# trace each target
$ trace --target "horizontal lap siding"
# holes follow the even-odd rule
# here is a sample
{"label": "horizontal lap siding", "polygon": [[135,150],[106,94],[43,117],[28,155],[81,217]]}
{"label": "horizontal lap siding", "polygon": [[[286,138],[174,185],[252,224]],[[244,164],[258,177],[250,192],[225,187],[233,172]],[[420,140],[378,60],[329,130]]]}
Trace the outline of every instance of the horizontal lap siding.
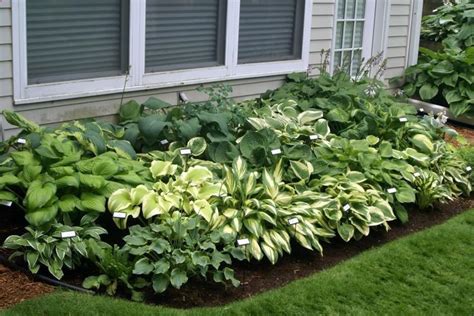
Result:
{"label": "horizontal lap siding", "polygon": [[385,78],[388,79],[402,74],[405,68],[407,63],[410,26],[410,16],[412,0],[391,0],[389,28],[386,54],[387,62],[387,68],[385,72]]}
{"label": "horizontal lap siding", "polygon": [[326,50],[331,49],[333,36],[334,15],[335,9],[335,0],[313,0],[312,17],[311,31],[310,54],[309,60],[311,71],[311,75],[317,75],[319,72],[319,68],[321,64],[321,51],[322,49]]}
{"label": "horizontal lap siding", "polygon": [[0,109],[10,108],[12,107],[13,83],[12,79],[13,75],[12,68],[12,53],[11,20],[11,4],[10,0],[0,0]]}

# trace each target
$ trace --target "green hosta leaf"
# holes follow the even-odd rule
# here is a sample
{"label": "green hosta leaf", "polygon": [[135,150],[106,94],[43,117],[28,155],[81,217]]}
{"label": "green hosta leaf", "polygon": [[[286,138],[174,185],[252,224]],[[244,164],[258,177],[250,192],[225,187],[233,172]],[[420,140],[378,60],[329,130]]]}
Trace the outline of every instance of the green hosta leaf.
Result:
{"label": "green hosta leaf", "polygon": [[348,172],[346,176],[352,182],[357,183],[361,183],[367,180],[364,174],[360,172],[354,171],[350,171],[352,172]]}
{"label": "green hosta leaf", "polygon": [[12,174],[5,174],[0,177],[0,186],[9,186],[18,184],[21,182],[19,178]]}
{"label": "green hosta leaf", "polygon": [[[41,173],[42,169],[42,166],[29,165],[25,165],[22,174],[23,179],[27,182],[29,183],[32,182],[38,178]],[[4,177],[1,177],[0,179],[0,183],[1,185],[2,181],[1,179]]]}
{"label": "green hosta leaf", "polygon": [[33,153],[28,151],[17,151],[10,153],[11,158],[15,161],[16,164],[20,166],[35,165],[39,165],[39,161],[35,158]]}
{"label": "green hosta leaf", "polygon": [[338,223],[337,230],[340,236],[344,241],[348,242],[354,235],[354,227],[351,225],[347,223]]}
{"label": "green hosta leaf", "polygon": [[136,159],[136,152],[133,147],[128,140],[111,140],[106,144],[115,151],[119,156],[120,157],[127,159]]}
{"label": "green hosta leaf", "polygon": [[72,194],[68,194],[61,196],[61,197],[58,202],[58,205],[61,212],[65,213],[74,211],[80,204],[81,202],[79,198]]}
{"label": "green hosta leaf", "polygon": [[208,154],[210,159],[215,162],[224,163],[230,162],[240,154],[238,148],[232,143],[228,141],[222,141],[218,142],[212,142],[208,147]]}
{"label": "green hosta leaf", "polygon": [[335,108],[328,112],[328,113],[326,116],[329,121],[339,122],[344,123],[349,121],[350,119],[350,115],[346,111],[341,108],[337,107],[339,108]]}
{"label": "green hosta leaf", "polygon": [[116,212],[120,212],[131,207],[132,205],[132,201],[129,190],[127,189],[121,189],[116,191],[110,196],[110,197],[108,201],[108,208],[112,213]]}
{"label": "green hosta leaf", "polygon": [[25,216],[26,219],[31,225],[36,226],[40,226],[49,222],[53,220],[56,216],[58,212],[58,206],[59,205],[55,204],[54,205],[42,208],[36,209],[32,211],[28,211],[28,212]]}
{"label": "green hosta leaf", "polygon": [[201,129],[201,125],[200,124],[199,119],[194,117],[188,120],[184,121],[179,125],[178,124],[178,129],[183,136],[187,139],[190,139],[198,135]]}
{"label": "green hosta leaf", "polygon": [[155,274],[154,276],[153,274],[152,282],[153,290],[157,293],[161,293],[165,292],[170,282],[169,278],[167,275],[161,274]]}
{"label": "green hosta leaf", "polygon": [[420,88],[419,93],[419,94],[422,100],[427,101],[428,101],[435,97],[438,93],[438,87],[430,83],[426,83]]}
{"label": "green hosta leaf", "polygon": [[154,266],[151,263],[148,258],[141,258],[135,263],[133,271],[133,274],[140,275],[146,275],[150,273],[154,270]]}
{"label": "green hosta leaf", "polygon": [[160,139],[160,135],[164,128],[170,125],[170,123],[164,121],[164,118],[160,115],[155,114],[145,117],[140,118],[138,122],[138,126],[140,131],[147,143],[152,144],[156,143]]}
{"label": "green hosta leaf", "polygon": [[411,158],[419,162],[424,163],[428,162],[429,160],[429,156],[426,155],[419,152],[412,148],[407,148],[404,152]]}
{"label": "green hosta leaf", "polygon": [[312,167],[311,163],[308,162],[290,161],[290,167],[296,177],[302,180],[308,180],[310,176],[313,171],[313,167]]}
{"label": "green hosta leaf", "polygon": [[453,64],[450,62],[446,60],[443,60],[434,67],[433,66],[432,72],[436,74],[443,75],[447,75],[453,72],[454,70]]}
{"label": "green hosta leaf", "polygon": [[131,201],[132,199],[132,204],[135,205],[141,204],[144,197],[144,196],[150,192],[147,187],[143,185],[140,185],[135,188],[131,189],[130,193]]}
{"label": "green hosta leaf", "polygon": [[324,119],[320,119],[314,124],[315,132],[323,138],[325,138],[329,135],[330,131],[329,124],[328,126],[328,121]]}
{"label": "green hosta leaf", "polygon": [[87,192],[83,192],[81,195],[81,205],[82,209],[88,211],[105,212],[105,208],[106,200],[104,196],[91,193]]}
{"label": "green hosta leaf", "polygon": [[275,264],[277,262],[278,258],[278,252],[274,249],[264,242],[260,244],[261,248],[266,256],[272,264]]}
{"label": "green hosta leaf", "polygon": [[275,199],[279,193],[279,189],[277,184],[274,180],[273,176],[268,172],[266,168],[265,168],[262,175],[262,180],[265,192],[273,199]]}
{"label": "green hosta leaf", "polygon": [[380,144],[379,149],[380,155],[385,158],[389,158],[392,157],[393,153],[392,146],[390,142],[384,141]]}
{"label": "green hosta leaf", "polygon": [[187,172],[184,173],[180,176],[185,182],[200,183],[208,181],[213,178],[212,177],[212,172],[208,169],[204,167],[200,166],[194,166],[189,168]]}
{"label": "green hosta leaf", "polygon": [[246,174],[247,172],[247,164],[245,160],[240,156],[233,160],[232,169],[235,174],[238,178],[240,180],[242,180]]}
{"label": "green hosta leaf", "polygon": [[99,190],[106,186],[106,180],[101,176],[85,174],[80,173],[79,176],[79,180],[81,184],[94,190]]}
{"label": "green hosta leaf", "polygon": [[207,144],[204,138],[200,137],[196,137],[194,138],[193,138],[188,141],[187,146],[191,151],[192,155],[196,157],[202,155],[205,151],[207,147]]}
{"label": "green hosta leaf", "polygon": [[447,100],[448,104],[452,104],[463,100],[463,97],[457,89],[452,89],[454,90],[451,90],[445,94],[446,102]]}
{"label": "green hosta leaf", "polygon": [[143,103],[143,106],[149,109],[156,110],[162,109],[163,108],[167,108],[172,106],[171,104],[160,99],[154,97],[150,97],[148,100]]}
{"label": "green hosta leaf", "polygon": [[173,175],[176,173],[177,169],[178,166],[169,161],[153,161],[151,164],[150,170],[152,174],[155,179],[161,177],[166,176]]}
{"label": "green hosta leaf", "polygon": [[74,176],[65,176],[58,179],[57,179],[55,183],[58,188],[68,188],[66,187],[75,188],[79,188],[80,184],[78,177]]}
{"label": "green hosta leaf", "polygon": [[44,206],[55,197],[56,191],[57,188],[55,184],[51,183],[43,183],[39,180],[35,180],[29,186],[26,194],[25,203],[26,207],[31,210],[40,208]]}
{"label": "green hosta leaf", "polygon": [[250,238],[250,243],[247,247],[247,249],[252,256],[257,260],[259,261],[263,258],[263,254],[259,244],[257,240],[254,238]]}
{"label": "green hosta leaf", "polygon": [[263,147],[263,144],[266,144],[266,140],[265,140],[264,136],[257,132],[252,131],[248,131],[243,137],[240,142],[240,149],[243,156],[244,157],[249,159],[253,157],[253,152],[256,148],[261,147]]}
{"label": "green hosta leaf", "polygon": [[426,154],[430,154],[433,152],[434,148],[432,143],[430,139],[425,135],[421,134],[417,134],[411,138],[411,141],[415,147],[421,151],[421,152]]}
{"label": "green hosta leaf", "polygon": [[186,283],[188,280],[188,278],[185,271],[181,270],[180,268],[176,268],[171,271],[171,275],[170,279],[171,283],[175,288],[180,289],[182,285]]}
{"label": "green hosta leaf", "polygon": [[136,120],[140,117],[142,110],[142,108],[136,101],[132,100],[126,103],[125,103],[120,106],[119,115],[121,120],[124,121],[132,120]]}
{"label": "green hosta leaf", "polygon": [[160,260],[154,263],[154,274],[163,274],[169,271],[170,267],[170,263],[165,259],[160,259]]}
{"label": "green hosta leaf", "polygon": [[414,203],[416,200],[415,190],[410,187],[400,187],[395,194],[397,201],[401,203]]}
{"label": "green hosta leaf", "polygon": [[409,218],[408,215],[408,213],[404,206],[396,202],[394,209],[396,215],[399,220],[403,223],[407,223]]}
{"label": "green hosta leaf", "polygon": [[319,110],[308,110],[299,114],[297,118],[299,124],[301,125],[305,125],[309,123],[313,122],[323,117],[323,112]]}
{"label": "green hosta leaf", "polygon": [[0,201],[12,201],[12,202],[17,200],[16,195],[14,193],[7,191],[0,191]]}
{"label": "green hosta leaf", "polygon": [[109,159],[104,159],[106,160],[99,160],[95,163],[94,164],[92,171],[93,174],[95,175],[104,176],[102,177],[108,178],[114,175],[118,172],[119,168],[115,162],[113,160]]}
{"label": "green hosta leaf", "polygon": [[196,213],[201,216],[208,222],[210,222],[212,217],[213,211],[211,205],[205,200],[198,200],[193,203],[193,208]]}

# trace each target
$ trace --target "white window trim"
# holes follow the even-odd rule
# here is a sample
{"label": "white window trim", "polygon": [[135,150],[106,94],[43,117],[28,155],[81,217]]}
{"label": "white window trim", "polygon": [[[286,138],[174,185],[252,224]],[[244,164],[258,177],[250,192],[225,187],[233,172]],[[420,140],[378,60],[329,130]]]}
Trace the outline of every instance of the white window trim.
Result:
{"label": "white window trim", "polygon": [[[364,27],[362,45],[362,58],[366,60],[371,57],[373,53],[372,49],[374,41],[374,30],[376,14],[376,4],[377,0],[366,0],[365,14],[364,21]],[[335,69],[334,64],[334,58],[336,47],[335,48],[336,43],[337,21],[337,11],[338,1],[336,0],[334,6],[334,12],[333,35],[332,46],[331,50],[330,59],[330,73],[333,73]],[[351,19],[345,19],[349,22]],[[351,20],[361,20],[359,19],[353,19]],[[357,0],[355,4],[357,7]],[[344,33],[343,36],[344,39]]]}
{"label": "white window trim", "polygon": [[62,82],[28,85],[27,74],[27,63],[26,8],[26,0],[12,0],[12,26],[14,85],[14,103],[18,105],[91,96],[103,94],[121,93],[125,88],[126,92],[219,81],[287,74],[293,72],[302,72],[307,70],[309,65],[310,36],[311,28],[312,0],[304,0],[304,18],[302,42],[301,59],[284,61],[254,63],[237,65],[240,0],[228,0],[227,14],[225,66],[221,66],[152,73],[145,73],[145,56],[146,0],[134,0],[130,2],[130,35],[129,46],[130,72],[125,86],[126,75],[121,76],[75,80]]}
{"label": "white window trim", "polygon": [[421,26],[423,9],[423,0],[413,0],[411,4],[410,10],[411,14],[410,16],[409,37],[409,43],[407,46],[407,50],[406,57],[407,55],[406,63],[406,67],[417,64],[418,60],[419,47],[420,41]]}

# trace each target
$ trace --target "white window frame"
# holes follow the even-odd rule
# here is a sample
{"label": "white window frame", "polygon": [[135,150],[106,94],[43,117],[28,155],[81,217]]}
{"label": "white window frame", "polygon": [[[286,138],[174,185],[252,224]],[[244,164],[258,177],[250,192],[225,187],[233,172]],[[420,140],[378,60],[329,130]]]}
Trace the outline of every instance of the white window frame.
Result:
{"label": "white window frame", "polygon": [[95,78],[29,85],[27,75],[27,47],[26,24],[26,0],[12,0],[12,19],[14,86],[14,103],[18,105],[67,99],[122,92],[125,88],[126,92],[219,81],[287,74],[293,72],[302,72],[307,70],[309,65],[310,36],[311,28],[312,0],[304,0],[304,17],[302,41],[301,58],[296,60],[292,60],[238,64],[238,51],[240,0],[228,0],[227,12],[225,64],[221,66],[208,67],[148,73],[145,72],[146,0],[130,0],[130,23],[129,56],[130,72],[128,78],[124,75],[104,78]]}
{"label": "white window frame", "polygon": [[[366,0],[366,3],[364,19],[364,26],[362,44],[362,59],[367,60],[374,54],[372,49],[374,42],[375,29],[376,7],[377,0]],[[333,37],[331,53],[330,64],[330,73],[334,72],[335,68],[334,64],[336,47],[335,47],[338,18],[337,19],[338,6],[338,2],[339,1],[335,0],[334,11]],[[353,21],[357,21],[361,19],[342,19],[344,20]],[[355,6],[357,9],[357,4],[358,0],[356,0]],[[353,48],[349,48],[346,50],[350,50]],[[383,0],[382,2],[388,0]],[[344,40],[344,33],[343,38]]]}

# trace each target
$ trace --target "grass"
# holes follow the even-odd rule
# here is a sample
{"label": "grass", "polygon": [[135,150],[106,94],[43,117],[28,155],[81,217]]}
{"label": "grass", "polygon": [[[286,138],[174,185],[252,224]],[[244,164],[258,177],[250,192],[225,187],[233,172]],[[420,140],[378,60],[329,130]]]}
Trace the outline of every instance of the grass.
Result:
{"label": "grass", "polygon": [[384,314],[393,315],[474,315],[474,210],[470,210],[440,225],[366,252],[332,268],[283,287],[243,301],[234,303],[223,307],[182,310],[140,304],[127,301],[98,296],[91,296],[62,291],[22,303],[3,313],[3,315],[121,315],[298,315],[333,315],[337,314],[366,315]]}

